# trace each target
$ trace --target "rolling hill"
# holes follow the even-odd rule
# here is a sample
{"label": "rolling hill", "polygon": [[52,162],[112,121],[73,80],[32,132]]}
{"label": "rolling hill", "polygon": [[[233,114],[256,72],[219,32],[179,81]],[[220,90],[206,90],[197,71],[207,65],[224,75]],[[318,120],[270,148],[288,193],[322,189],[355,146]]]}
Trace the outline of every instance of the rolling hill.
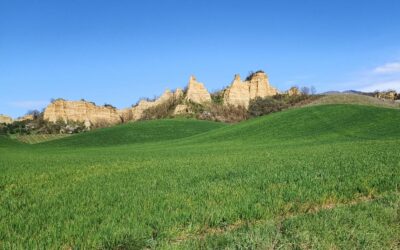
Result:
{"label": "rolling hill", "polygon": [[400,230],[398,217],[400,172],[400,113],[397,109],[356,105],[322,105],[288,110],[233,125],[184,119],[141,122],[107,128],[33,145],[25,145],[0,137],[0,248],[68,248],[137,249],[148,248],[171,249],[254,249],[281,248],[286,249],[327,248],[396,248],[399,243]]}

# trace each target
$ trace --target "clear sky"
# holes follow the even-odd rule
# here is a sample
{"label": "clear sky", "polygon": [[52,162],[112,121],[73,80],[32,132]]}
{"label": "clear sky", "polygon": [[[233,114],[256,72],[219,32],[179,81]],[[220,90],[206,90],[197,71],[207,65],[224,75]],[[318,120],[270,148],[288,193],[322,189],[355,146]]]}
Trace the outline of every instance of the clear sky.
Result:
{"label": "clear sky", "polygon": [[273,85],[283,91],[293,85],[314,85],[319,92],[331,90],[369,90],[393,88],[400,90],[400,0],[278,0],[272,1],[196,0],[142,0],[92,0],[39,0],[0,0],[0,112],[15,117],[23,115],[30,109],[40,109],[46,106],[52,98],[60,97],[72,100],[86,99],[100,104],[109,103],[120,108],[127,107],[137,102],[140,97],[154,97],[168,88],[184,87],[192,73],[211,91],[219,89],[230,84],[236,72],[245,77],[249,71],[261,69],[267,72]]}

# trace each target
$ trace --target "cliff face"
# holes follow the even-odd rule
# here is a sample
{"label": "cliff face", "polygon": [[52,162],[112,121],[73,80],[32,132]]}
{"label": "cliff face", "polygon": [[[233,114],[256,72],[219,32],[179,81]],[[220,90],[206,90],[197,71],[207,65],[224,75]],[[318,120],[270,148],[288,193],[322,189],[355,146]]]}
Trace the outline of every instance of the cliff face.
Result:
{"label": "cliff face", "polygon": [[122,120],[116,109],[109,107],[97,106],[92,103],[84,101],[73,101],[57,100],[50,104],[49,104],[44,113],[44,119],[52,122],[56,122],[57,120],[70,121],[74,121],[85,122],[85,124],[97,125],[108,124],[119,124]]}
{"label": "cliff face", "polygon": [[29,121],[34,120],[34,116],[32,114],[28,114],[26,115],[25,115],[15,120],[17,121],[21,121],[19,122],[24,121]]}
{"label": "cliff face", "polygon": [[249,77],[246,81],[242,82],[239,75],[235,75],[235,77],[230,87],[225,90],[224,97],[224,104],[236,106],[242,106],[248,108],[251,99],[259,97],[263,98],[264,97],[276,95],[279,91],[270,85],[268,77],[264,72],[256,72]]}
{"label": "cliff face", "polygon": [[238,106],[248,107],[250,99],[250,89],[248,84],[244,82],[242,82],[239,75],[235,75],[235,77],[231,85],[228,89],[225,90],[224,97],[224,104]]}
{"label": "cliff face", "polygon": [[177,100],[183,96],[183,90],[179,88],[178,87],[174,93],[169,90],[166,90],[159,98],[154,101],[141,100],[138,104],[138,105],[132,108],[132,120],[138,120],[142,118],[144,111],[148,109],[175,99],[176,100]]}
{"label": "cliff face", "polygon": [[[186,114],[192,112],[188,101],[200,104],[207,104],[212,102],[211,96],[205,87],[203,83],[198,82],[194,76],[190,76],[186,94],[182,89],[178,89],[174,92],[167,90],[157,99],[153,101],[141,100],[136,106],[119,110],[109,107],[97,106],[91,102],[81,101],[72,101],[58,100],[50,104],[46,109],[44,113],[44,119],[54,123],[58,120],[84,122],[86,126],[99,125],[115,124],[132,120],[134,121],[142,119],[144,114],[145,110],[170,101],[174,101],[172,104],[175,109],[173,113],[176,115]],[[241,80],[239,75],[236,75],[230,87],[224,91],[224,105],[229,105],[240,106],[248,108],[251,99],[259,97],[273,96],[279,92],[269,84],[268,76],[263,71],[258,71],[250,76],[244,81]]]}
{"label": "cliff face", "polygon": [[211,102],[211,96],[205,87],[203,83],[197,82],[195,77],[191,76],[189,80],[186,98],[186,100],[201,104],[204,103]]}
{"label": "cliff face", "polygon": [[250,79],[246,82],[249,86],[250,90],[250,99],[253,99],[257,97],[264,97],[276,95],[278,93],[277,89],[276,89],[270,85],[268,77],[264,72],[256,72],[250,76]]}
{"label": "cliff face", "polygon": [[0,114],[0,124],[2,123],[7,124],[11,124],[13,121],[14,120],[10,117],[5,115]]}

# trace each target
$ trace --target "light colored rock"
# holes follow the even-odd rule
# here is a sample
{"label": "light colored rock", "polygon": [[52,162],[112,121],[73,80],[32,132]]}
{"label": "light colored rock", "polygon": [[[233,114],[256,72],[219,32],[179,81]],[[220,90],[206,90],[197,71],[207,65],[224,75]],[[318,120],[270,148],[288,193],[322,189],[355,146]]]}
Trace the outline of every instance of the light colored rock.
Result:
{"label": "light colored rock", "polygon": [[118,115],[120,116],[123,122],[128,122],[126,121],[132,120],[133,115],[132,114],[132,108],[127,108],[123,109],[117,110]]}
{"label": "light colored rock", "polygon": [[191,76],[189,80],[186,98],[186,100],[201,104],[209,102],[211,102],[211,96],[205,87],[203,83],[197,82],[195,77]]}
{"label": "light colored rock", "polygon": [[191,113],[191,112],[188,106],[184,104],[180,104],[176,106],[173,114],[176,115],[180,115],[187,114]]}
{"label": "light colored rock", "polygon": [[[167,89],[159,98],[154,101],[153,101],[142,100],[138,103],[139,104],[131,109],[132,115],[132,120],[140,120],[143,116],[144,111],[150,108],[169,101],[173,100],[177,94],[179,96],[180,94],[178,90],[174,93]],[[184,93],[181,89],[182,93],[182,94]]]}
{"label": "light colored rock", "polygon": [[184,93],[182,89],[181,88],[177,88],[175,91],[174,96],[175,100],[178,100],[184,96]]}
{"label": "light colored rock", "polygon": [[6,124],[11,124],[13,121],[14,120],[10,117],[6,115],[0,114],[0,125],[1,123]]}
{"label": "light colored rock", "polygon": [[224,105],[242,106],[246,108],[248,108],[250,97],[249,85],[246,83],[241,81],[240,76],[237,74],[234,79],[230,87],[225,90],[224,95]]}
{"label": "light colored rock", "polygon": [[277,89],[276,89],[270,85],[268,77],[264,72],[260,71],[257,72],[252,74],[247,82],[249,86],[250,90],[250,99],[253,99],[257,97],[261,97],[261,98],[278,94],[278,93]]}
{"label": "light colored rock", "polygon": [[287,93],[289,96],[293,96],[300,95],[301,94],[299,89],[296,87],[291,87],[287,92]]}
{"label": "light colored rock", "polygon": [[155,100],[154,105],[158,105],[166,102],[173,99],[174,97],[174,93],[172,93],[168,88],[159,98]]}
{"label": "light colored rock", "polygon": [[30,121],[34,120],[34,116],[31,114],[27,114],[29,115],[25,115],[21,117],[20,116],[17,120],[16,118],[16,121],[21,121],[19,122],[24,121]]}
{"label": "light colored rock", "polygon": [[151,107],[155,106],[155,102],[153,102],[145,100],[141,100],[136,106],[132,108],[132,119],[135,120],[140,120],[142,117],[145,110]]}
{"label": "light colored rock", "polygon": [[241,81],[240,76],[236,75],[230,87],[225,90],[224,97],[224,104],[227,105],[242,106],[248,108],[251,99],[259,97],[264,98],[262,97],[272,96],[278,94],[278,90],[271,86],[269,82],[268,77],[264,72],[260,71],[253,73],[245,82]]}
{"label": "light colored rock", "polygon": [[116,109],[111,107],[97,106],[92,103],[84,101],[74,101],[56,100],[47,106],[44,113],[44,119],[50,122],[56,122],[57,120],[70,121],[86,122],[89,121],[93,125],[102,125],[117,124],[121,122],[121,118]]}

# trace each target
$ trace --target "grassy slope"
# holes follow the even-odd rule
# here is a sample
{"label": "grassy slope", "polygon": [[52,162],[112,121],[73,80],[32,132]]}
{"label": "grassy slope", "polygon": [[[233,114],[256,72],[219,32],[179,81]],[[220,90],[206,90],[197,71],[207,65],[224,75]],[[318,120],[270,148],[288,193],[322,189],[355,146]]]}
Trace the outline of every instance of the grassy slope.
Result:
{"label": "grassy slope", "polygon": [[15,134],[17,135],[12,135],[11,139],[15,139],[21,142],[29,144],[35,144],[48,141],[55,140],[69,136],[71,135],[67,134],[35,134],[25,135],[21,135]]}
{"label": "grassy slope", "polygon": [[400,108],[400,104],[395,102],[391,100],[384,99],[380,99],[368,96],[356,94],[330,94],[324,96],[309,104],[310,106],[314,105],[333,104],[351,104],[364,105],[380,107],[393,108]]}
{"label": "grassy slope", "polygon": [[124,124],[107,128],[94,130],[88,133],[81,133],[62,140],[53,141],[44,143],[45,145],[70,146],[80,146],[84,147],[121,145],[126,144],[157,142],[157,143],[186,137],[206,132],[210,130],[226,126],[226,124],[206,121],[202,121],[187,119],[167,119],[165,120],[158,120],[144,121]]}
{"label": "grassy slope", "polygon": [[[290,110],[235,125],[218,128],[211,123],[168,120],[122,126],[98,131],[31,146],[13,146],[7,140],[8,147],[0,147],[0,247],[47,248],[69,247],[132,248],[150,247],[171,248],[267,248],[272,247],[295,248],[388,248],[397,246],[400,231],[398,218],[400,171],[400,115],[397,110],[359,106],[333,105]],[[190,132],[176,133],[177,129]],[[164,131],[171,131],[167,137]]]}

